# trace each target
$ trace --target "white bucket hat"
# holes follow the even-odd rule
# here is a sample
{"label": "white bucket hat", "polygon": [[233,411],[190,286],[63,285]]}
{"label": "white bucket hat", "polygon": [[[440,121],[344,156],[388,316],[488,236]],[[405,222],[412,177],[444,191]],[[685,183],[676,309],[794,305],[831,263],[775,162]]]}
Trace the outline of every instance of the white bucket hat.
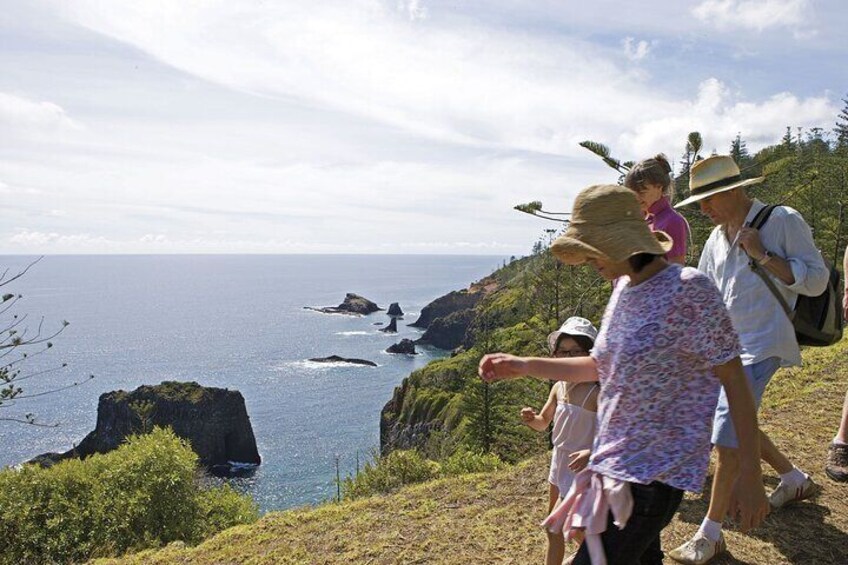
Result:
{"label": "white bucket hat", "polygon": [[555,350],[559,339],[562,335],[571,336],[583,336],[589,338],[594,345],[598,332],[589,320],[581,317],[574,316],[567,319],[559,329],[549,334],[547,340],[551,353]]}

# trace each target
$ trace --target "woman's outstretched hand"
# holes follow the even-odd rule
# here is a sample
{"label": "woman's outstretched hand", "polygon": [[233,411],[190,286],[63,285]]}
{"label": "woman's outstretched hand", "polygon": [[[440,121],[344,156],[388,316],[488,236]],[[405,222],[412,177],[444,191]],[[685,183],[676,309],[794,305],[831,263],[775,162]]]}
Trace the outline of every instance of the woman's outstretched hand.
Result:
{"label": "woman's outstretched hand", "polygon": [[479,376],[486,382],[492,382],[520,377],[527,374],[527,364],[526,359],[512,355],[503,353],[486,354],[480,361],[478,371]]}

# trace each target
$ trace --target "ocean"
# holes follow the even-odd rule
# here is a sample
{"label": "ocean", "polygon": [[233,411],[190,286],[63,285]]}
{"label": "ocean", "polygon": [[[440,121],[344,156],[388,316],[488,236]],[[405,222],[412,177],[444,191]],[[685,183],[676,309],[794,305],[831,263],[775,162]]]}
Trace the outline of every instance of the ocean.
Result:
{"label": "ocean", "polygon": [[[33,332],[43,317],[43,333],[49,333],[67,319],[70,323],[48,352],[27,361],[24,373],[68,363],[67,368],[25,381],[27,394],[40,393],[95,374],[94,380],[68,390],[21,401],[14,408],[0,408],[0,416],[32,411],[41,422],[61,424],[56,428],[40,428],[0,421],[0,466],[17,464],[43,452],[68,450],[95,427],[98,396],[105,392],[175,379],[237,390],[243,393],[263,462],[252,477],[232,480],[236,488],[253,496],[264,512],[324,501],[335,496],[336,458],[343,478],[372,456],[379,445],[379,413],[394,389],[411,371],[448,352],[421,347],[416,357],[385,354],[384,349],[404,337],[417,338],[421,331],[407,327],[429,301],[492,273],[504,260],[497,256],[215,255],[105,256],[47,256],[2,291],[23,294],[13,313],[28,316],[24,324]],[[395,334],[382,334],[374,322],[389,322],[384,311],[360,318],[305,311],[302,306],[338,305],[348,291],[363,295],[384,308],[397,301],[406,314]],[[379,367],[319,365],[306,360],[334,354],[375,360]],[[21,256],[3,256],[0,265],[12,275],[34,258]]]}

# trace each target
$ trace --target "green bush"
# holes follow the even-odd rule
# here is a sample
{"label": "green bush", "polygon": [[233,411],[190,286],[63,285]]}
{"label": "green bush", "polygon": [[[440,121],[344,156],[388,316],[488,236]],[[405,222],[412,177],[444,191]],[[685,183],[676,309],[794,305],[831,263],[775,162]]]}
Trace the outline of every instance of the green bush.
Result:
{"label": "green bush", "polygon": [[441,476],[453,476],[472,473],[488,472],[496,470],[503,467],[503,463],[497,455],[491,453],[487,454],[470,451],[466,449],[460,449],[441,462]]}
{"label": "green bush", "polygon": [[33,465],[0,471],[0,563],[60,563],[84,561],[91,557],[110,556],[165,544],[177,540],[193,543],[232,525],[254,521],[258,513],[255,505],[249,498],[235,493],[229,488],[202,489],[198,480],[197,457],[186,441],[180,439],[170,430],[157,428],[147,435],[130,437],[124,445],[109,454],[93,456],[83,461],[69,460],[46,469]]}
{"label": "green bush", "polygon": [[364,470],[354,477],[350,477],[344,480],[342,485],[345,498],[352,499],[390,492],[404,485],[426,481],[438,476],[440,464],[426,459],[416,451],[412,450],[406,451],[399,450],[392,452],[387,456],[366,464]]}
{"label": "green bush", "polygon": [[503,466],[502,462],[495,454],[482,454],[462,448],[440,462],[429,460],[415,450],[397,450],[382,458],[375,458],[374,463],[367,463],[364,469],[354,477],[350,477],[344,480],[342,486],[345,499],[351,499],[388,493],[405,485],[422,482],[436,478],[472,473],[493,471]]}

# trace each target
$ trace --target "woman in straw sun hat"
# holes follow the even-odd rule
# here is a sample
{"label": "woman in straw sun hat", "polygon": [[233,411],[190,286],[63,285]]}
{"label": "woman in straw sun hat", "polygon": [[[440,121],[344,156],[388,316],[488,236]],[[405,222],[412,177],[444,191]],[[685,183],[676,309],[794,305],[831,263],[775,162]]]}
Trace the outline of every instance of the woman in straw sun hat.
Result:
{"label": "woman in straw sun hat", "polygon": [[[526,407],[520,413],[524,423],[536,431],[545,432],[553,420],[552,440],[553,449],[548,479],[549,485],[549,513],[569,490],[576,474],[584,468],[588,462],[596,429],[597,396],[599,388],[597,382],[568,383],[559,380],[551,389],[546,403],[538,415],[532,408]],[[581,317],[574,316],[567,319],[559,329],[549,334],[547,341],[552,358],[588,357],[598,333],[590,321]],[[561,531],[548,532],[548,542],[546,554],[546,565],[562,565],[565,549],[564,539]],[[580,543],[582,539],[579,535],[576,541]]]}
{"label": "woman in straw sun hat", "polygon": [[711,424],[721,382],[725,386],[745,459],[732,512],[740,517],[742,530],[758,525],[768,510],[760,472],[755,406],[740,364],[738,340],[721,297],[711,281],[694,269],[668,263],[663,257],[673,245],[666,233],[649,231],[633,192],[621,186],[599,185],[582,190],[575,201],[570,224],[564,235],[555,241],[551,250],[564,264],[590,263],[606,280],[618,279],[609,302],[591,356],[555,359],[518,357],[502,353],[488,354],[480,360],[479,373],[486,382],[527,376],[572,382],[600,381],[598,428],[589,464],[576,478],[565,498],[542,525],[550,530],[562,530],[570,540],[577,530],[587,535],[573,563],[662,563],[660,532],[670,521],[686,491],[701,492],[709,460]]}

